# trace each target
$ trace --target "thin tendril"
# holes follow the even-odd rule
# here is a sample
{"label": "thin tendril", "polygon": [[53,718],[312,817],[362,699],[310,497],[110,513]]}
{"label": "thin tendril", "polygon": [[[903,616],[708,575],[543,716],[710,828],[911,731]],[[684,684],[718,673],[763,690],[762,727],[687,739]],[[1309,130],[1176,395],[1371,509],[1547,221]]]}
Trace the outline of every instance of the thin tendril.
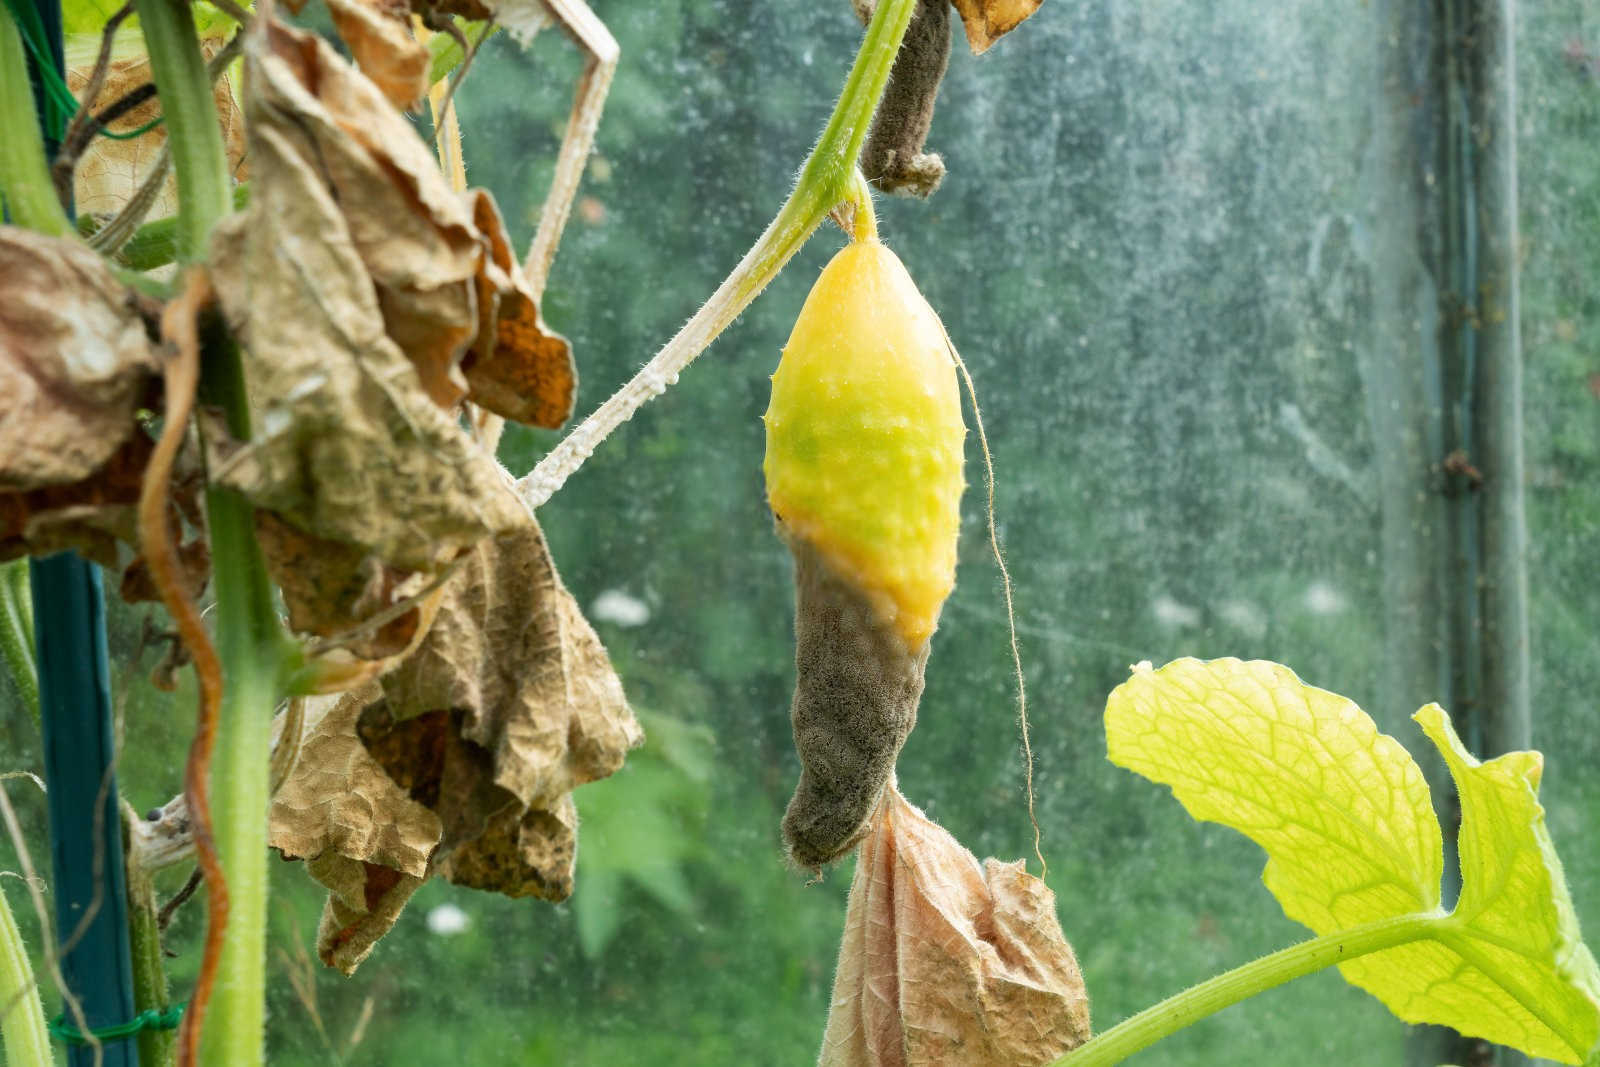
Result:
{"label": "thin tendril", "polygon": [[998,539],[995,499],[995,478],[993,462],[972,378],[964,362],[947,336],[947,348],[958,368],[973,408],[974,419],[985,468],[987,525],[992,552],[1001,574],[1010,643],[1017,688],[1017,702],[1025,766],[1025,784],[1029,819],[1033,830],[1035,856],[1040,861],[1042,876],[1048,876],[1048,864],[1042,855],[1040,827],[1036,816],[1033,777],[1033,758],[1027,709],[1026,686],[1015,615],[1013,584]]}

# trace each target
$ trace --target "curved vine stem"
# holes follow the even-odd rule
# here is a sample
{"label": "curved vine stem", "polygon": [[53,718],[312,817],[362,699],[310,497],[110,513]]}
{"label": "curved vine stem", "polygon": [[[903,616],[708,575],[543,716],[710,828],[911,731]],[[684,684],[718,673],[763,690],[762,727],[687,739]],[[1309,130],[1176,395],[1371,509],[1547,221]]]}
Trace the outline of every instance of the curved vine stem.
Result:
{"label": "curved vine stem", "polygon": [[795,187],[766,230],[709,299],[645,367],[564,438],[531,472],[516,483],[517,492],[532,511],[551,498],[612,431],[632,417],[638,408],[676,382],[680,373],[754,300],[840,201],[854,199],[855,165],[917,0],[884,0],[877,7],[834,111],[804,166]]}
{"label": "curved vine stem", "polygon": [[1341,932],[1314,938],[1275,952],[1189,988],[1129,1018],[1054,1062],[1051,1067],[1108,1067],[1222,1009],[1291,980],[1375,952],[1432,937],[1442,916],[1430,914],[1412,914],[1373,922]]}

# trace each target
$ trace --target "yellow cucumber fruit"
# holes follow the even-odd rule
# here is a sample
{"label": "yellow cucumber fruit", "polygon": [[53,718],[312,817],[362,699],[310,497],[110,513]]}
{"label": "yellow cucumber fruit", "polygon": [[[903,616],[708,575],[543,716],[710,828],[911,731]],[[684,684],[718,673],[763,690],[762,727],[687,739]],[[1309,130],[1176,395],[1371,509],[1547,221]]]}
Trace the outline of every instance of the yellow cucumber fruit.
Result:
{"label": "yellow cucumber fruit", "polygon": [[828,265],[807,298],[773,378],[765,466],[769,500],[796,562],[796,684],[790,719],[803,771],[782,823],[789,856],[797,866],[815,871],[848,853],[864,835],[916,718],[931,634],[954,581],[964,438],[953,355],[941,324],[895,256],[872,238],[848,246]]}
{"label": "yellow cucumber fruit", "polygon": [[913,652],[925,645],[936,626],[940,608],[954,585],[965,431],[952,352],[942,324],[896,256],[874,238],[848,244],[825,268],[806,300],[772,380],[764,470],[769,501],[787,539],[808,543],[838,576],[865,592]]}

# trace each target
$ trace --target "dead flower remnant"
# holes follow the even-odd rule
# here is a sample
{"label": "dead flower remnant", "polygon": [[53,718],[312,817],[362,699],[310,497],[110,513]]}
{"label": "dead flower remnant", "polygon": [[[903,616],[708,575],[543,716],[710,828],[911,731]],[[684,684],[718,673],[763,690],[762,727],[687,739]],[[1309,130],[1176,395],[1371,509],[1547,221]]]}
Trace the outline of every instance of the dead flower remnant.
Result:
{"label": "dead flower remnant", "polygon": [[862,846],[851,890],[829,1017],[819,1062],[822,1067],[921,1067],[938,1064],[1021,1067],[1047,1064],[1090,1037],[1088,998],[1076,959],[1056,919],[1054,894],[1022,864],[977,859],[892,787],[885,791]]}
{"label": "dead flower remnant", "polygon": [[1000,37],[1009,32],[1039,9],[1044,0],[952,0],[964,23],[969,46],[974,54],[982,54]]}

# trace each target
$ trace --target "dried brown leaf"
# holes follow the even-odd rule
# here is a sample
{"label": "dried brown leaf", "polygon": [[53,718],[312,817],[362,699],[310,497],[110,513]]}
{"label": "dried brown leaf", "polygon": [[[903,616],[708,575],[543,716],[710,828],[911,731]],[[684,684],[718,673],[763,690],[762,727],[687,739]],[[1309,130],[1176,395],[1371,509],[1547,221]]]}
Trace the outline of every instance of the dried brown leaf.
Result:
{"label": "dried brown leaf", "polygon": [[328,9],[334,25],[359,67],[395,107],[406,111],[415,108],[429,87],[430,53],[411,33],[409,4],[403,0],[328,0]]}
{"label": "dried brown leaf", "polygon": [[118,545],[136,543],[136,510],[144,472],[154,444],[142,431],[127,441],[105,464],[88,477],[75,483],[20,492],[0,492],[0,561],[27,555],[41,556],[71,549],[110,569],[120,565]]}
{"label": "dried brown leaf", "polygon": [[[283,594],[292,630],[329,638],[360,629],[366,621],[397,604],[422,586],[422,576],[388,566],[359,546],[313,537],[268,512],[257,511],[257,536],[273,580]],[[417,634],[421,606],[416,606],[343,646],[357,658],[373,660],[395,655],[406,648]]]}
{"label": "dried brown leaf", "polygon": [[428,875],[430,858],[441,834],[441,822],[429,809],[410,799],[371,756],[356,734],[355,723],[363,708],[381,695],[370,685],[335,698],[312,698],[307,701],[299,758],[273,798],[269,819],[269,844],[287,857],[307,859],[307,871],[331,891],[317,939],[322,961],[348,974],[367,956],[378,939],[392,927],[406,901]]}
{"label": "dried brown leaf", "polygon": [[577,377],[568,341],[547,327],[512,250],[499,212],[492,198],[482,189],[467,192],[476,225],[485,238],[488,253],[478,277],[479,329],[471,351],[463,365],[472,403],[512,421],[554,430],[570,418],[576,395]]}
{"label": "dried brown leaf", "polygon": [[1038,10],[1044,0],[952,0],[964,23],[969,46],[974,54],[982,54],[1000,37],[1014,28]]}
{"label": "dried brown leaf", "polygon": [[317,170],[343,215],[353,247],[371,276],[388,335],[415,365],[428,397],[448,409],[465,397],[512,419],[549,427],[558,426],[570,413],[576,381],[567,342],[544,326],[533,295],[512,252],[492,196],[481,189],[458,195],[441,172],[433,152],[371,82],[317,38],[275,24],[268,29],[267,44],[251,46],[252,69],[258,71],[254,122],[273,125],[303,142],[302,154]]}
{"label": "dried brown leaf", "polygon": [[461,735],[492,756],[494,784],[525,807],[549,806],[574,788],[613,773],[643,737],[604,650],[572,596],[560,582],[541,531],[530,518],[518,528],[477,546],[451,581],[433,626],[418,651],[382,681],[387,707],[396,722],[444,708],[463,712]]}
{"label": "dried brown leaf", "polygon": [[245,49],[252,80],[251,121],[255,134],[265,129],[281,131],[327,189],[343,221],[342,230],[370,276],[389,338],[414,362],[428,395],[441,407],[451,407],[467,393],[459,362],[477,331],[476,277],[485,252],[468,207],[440,173],[434,154],[373,83],[316,36],[273,23]]}
{"label": "dried brown leaf", "polygon": [[[329,185],[350,157],[331,148],[348,139],[326,122],[326,114],[294,76],[294,65],[277,53],[343,65],[316,39],[278,27],[266,31],[274,50],[248,45],[245,58],[258,92],[252,97],[251,150],[256,172],[250,209],[225,219],[215,230],[212,259],[215,284],[231,327],[244,344],[255,437],[221,463],[215,477],[310,536],[365,548],[391,567],[432,573],[485,535],[526,522],[525,512],[507,488],[494,461],[473,444],[450,414],[429,399],[415,368],[388,334],[375,289],[357,249],[356,225],[340,207],[384,200],[395,188],[379,175],[376,186],[351,172]],[[357,87],[387,120],[402,121],[362,78]],[[329,74],[324,90],[343,91],[358,77],[346,67],[343,81]]]}
{"label": "dried brown leaf", "polygon": [[972,1067],[1026,1067],[1048,1063],[1089,1039],[1088,997],[1075,957],[1056,920],[1054,895],[1019,862],[1008,864],[987,858],[981,867],[974,856],[891,787],[874,814],[851,888],[830,1013],[819,1062],[824,1067],[920,1067],[933,1064]]}
{"label": "dried brown leaf", "polygon": [[519,896],[563,900],[572,891],[577,821],[570,790],[613,772],[642,737],[600,643],[557,576],[537,524],[528,518],[521,527],[475,546],[446,584],[434,623],[418,649],[380,681],[347,694],[328,717],[312,722],[298,762],[273,805],[272,843],[288,855],[318,857],[307,869],[333,891],[318,943],[324,960],[349,973],[388,927],[420,880],[435,872],[458,884]]}
{"label": "dried brown leaf", "polygon": [[68,485],[91,476],[138,434],[134,415],[156,379],[158,357],[145,323],[129,293],[99,256],[78,241],[48,237],[13,227],[0,227],[0,492]]}

